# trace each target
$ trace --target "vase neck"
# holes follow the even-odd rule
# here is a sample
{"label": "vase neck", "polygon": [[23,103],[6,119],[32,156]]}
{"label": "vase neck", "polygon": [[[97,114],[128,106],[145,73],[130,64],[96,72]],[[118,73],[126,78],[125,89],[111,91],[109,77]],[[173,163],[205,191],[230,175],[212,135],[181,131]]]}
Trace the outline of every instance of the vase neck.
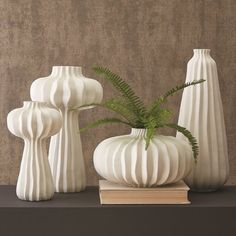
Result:
{"label": "vase neck", "polygon": [[131,133],[129,133],[133,136],[138,137],[146,137],[147,133],[147,129],[144,129],[132,128]]}
{"label": "vase neck", "polygon": [[57,76],[55,77],[60,76],[71,77],[82,76],[82,69],[81,67],[71,66],[54,66],[52,67],[52,71],[51,75],[53,76]]}
{"label": "vase neck", "polygon": [[24,101],[23,103],[23,107],[26,108],[39,108],[44,106],[48,104],[44,102],[32,101]]}
{"label": "vase neck", "polygon": [[210,56],[210,49],[193,49],[194,55],[195,56]]}

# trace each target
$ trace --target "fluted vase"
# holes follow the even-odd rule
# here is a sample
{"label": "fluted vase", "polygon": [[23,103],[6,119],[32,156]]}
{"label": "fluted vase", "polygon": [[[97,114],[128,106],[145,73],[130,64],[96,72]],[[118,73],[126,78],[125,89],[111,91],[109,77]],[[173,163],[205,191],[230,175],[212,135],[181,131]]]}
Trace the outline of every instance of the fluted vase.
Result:
{"label": "fluted vase", "polygon": [[[191,131],[193,135],[197,138],[199,146],[199,154],[198,159],[191,173],[185,179],[185,181],[191,189],[193,191],[200,191],[204,192],[213,191],[224,185],[228,178],[229,174],[229,168],[227,146],[226,134],[223,111],[219,85],[216,62],[211,57],[209,49],[194,49],[194,54],[188,63],[187,70],[186,82],[190,82],[199,79],[206,79],[204,83],[186,88],[183,93],[178,124],[185,127]],[[181,134],[177,132],[177,138],[181,140],[187,139]]]}
{"label": "fluted vase", "polygon": [[8,114],[7,121],[8,129],[15,135],[23,139],[24,141],[24,148],[16,190],[16,193],[19,199],[23,200],[34,201],[48,200],[52,198],[54,193],[54,186],[46,148],[46,141],[48,137],[54,135],[61,129],[62,123],[62,118],[59,112],[55,109],[50,108],[47,104],[38,102],[30,102],[25,102],[22,108],[15,109]]}
{"label": "fluted vase", "polygon": [[183,140],[179,140],[171,136],[155,135],[151,141],[147,150],[145,150],[146,142],[146,135],[147,131],[144,129],[133,129],[129,135],[125,135],[109,138],[101,142],[95,149],[93,159],[95,168],[99,175],[111,182],[137,187],[153,187],[177,182],[181,180],[191,171],[193,164],[193,156],[190,144]]}
{"label": "fluted vase", "polygon": [[54,181],[56,192],[78,192],[84,190],[86,185],[86,179],[85,168],[78,122],[80,110],[77,108],[83,105],[93,103],[99,103],[102,99],[103,91],[99,82],[93,79],[88,78],[82,75],[82,71],[81,67],[63,66],[54,66],[51,75],[43,78],[40,78],[34,81],[31,87],[31,96],[32,100],[46,102],[59,109],[63,118],[63,125],[61,131],[51,138],[49,150],[49,159]]}

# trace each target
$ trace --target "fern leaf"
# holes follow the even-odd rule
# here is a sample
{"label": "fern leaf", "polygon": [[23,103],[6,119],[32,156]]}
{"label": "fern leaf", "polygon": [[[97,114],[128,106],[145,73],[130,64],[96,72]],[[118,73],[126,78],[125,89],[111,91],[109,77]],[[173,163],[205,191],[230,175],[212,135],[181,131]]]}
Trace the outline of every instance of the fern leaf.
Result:
{"label": "fern leaf", "polygon": [[148,111],[149,116],[150,115],[154,115],[152,114],[155,113],[159,110],[161,106],[165,101],[164,97],[162,96],[160,97],[159,97],[152,103],[151,107]]}
{"label": "fern leaf", "polygon": [[104,118],[106,119],[101,119],[94,122],[81,129],[80,128],[80,132],[83,132],[89,130],[87,129],[95,128],[101,125],[116,123],[122,123],[127,125],[131,125],[129,123],[117,118]]}
{"label": "fern leaf", "polygon": [[168,124],[168,121],[172,113],[167,109],[160,108],[158,109],[154,112],[152,112],[152,114],[150,116],[154,117],[156,121],[156,128],[163,127],[163,124],[164,126],[167,122]]}
{"label": "fern leaf", "polygon": [[147,150],[148,147],[152,138],[154,137],[156,131],[157,121],[155,117],[148,117],[148,119],[145,125],[146,130],[147,128],[147,133],[145,138],[146,140],[146,145],[145,149]]}
{"label": "fern leaf", "polygon": [[192,82],[188,82],[181,85],[177,86],[176,87],[171,89],[172,90],[167,91],[163,97],[164,97],[164,101],[167,97],[172,96],[177,92],[187,87],[201,83],[205,81],[204,79],[199,79],[201,80],[193,80]]}
{"label": "fern leaf", "polygon": [[80,108],[88,107],[92,107],[96,106],[105,108],[114,112],[121,116],[133,127],[137,127],[138,125],[138,121],[136,116],[128,106],[122,101],[118,99],[112,99],[108,100],[103,103],[98,104],[96,103],[87,104],[79,107]]}
{"label": "fern leaf", "polygon": [[179,91],[187,87],[201,83],[205,81],[204,79],[199,79],[201,80],[193,80],[192,82],[188,82],[181,85],[175,87],[168,91],[162,96],[158,98],[152,103],[151,107],[148,112],[151,115],[157,111],[164,102],[166,102],[167,98],[170,96],[172,96]]}
{"label": "fern leaf", "polygon": [[174,129],[183,134],[188,140],[192,147],[193,155],[195,160],[197,160],[198,152],[199,154],[199,149],[198,144],[196,138],[192,135],[190,131],[183,127],[176,124],[166,124],[166,126]]}
{"label": "fern leaf", "polygon": [[108,109],[112,110],[113,111],[120,115],[124,118],[130,123],[132,127],[136,127],[136,128],[140,126],[140,120],[137,116],[135,112],[130,108],[130,104],[128,102],[128,105],[125,101],[118,99],[112,99],[107,101],[102,105]]}
{"label": "fern leaf", "polygon": [[94,71],[99,75],[103,75],[105,79],[109,81],[122,95],[128,102],[133,110],[138,116],[142,116],[145,113],[146,109],[142,101],[141,100],[135,93],[127,83],[118,75],[117,75],[109,70],[109,69],[102,67],[93,67]]}

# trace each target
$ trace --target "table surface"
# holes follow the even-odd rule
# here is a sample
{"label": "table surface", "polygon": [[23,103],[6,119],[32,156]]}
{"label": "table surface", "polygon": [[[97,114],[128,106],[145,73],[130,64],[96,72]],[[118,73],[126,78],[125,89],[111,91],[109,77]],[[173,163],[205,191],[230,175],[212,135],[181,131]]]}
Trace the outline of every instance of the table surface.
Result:
{"label": "table surface", "polygon": [[101,205],[99,201],[98,187],[88,187],[85,192],[70,194],[56,194],[52,200],[43,202],[28,202],[19,200],[16,196],[15,191],[15,186],[0,186],[0,236],[50,236],[54,235],[61,236],[76,236],[80,235],[87,236],[143,236],[147,235],[154,236],[183,236],[187,235],[196,236],[236,236],[236,187],[230,186],[225,187],[216,192],[210,193],[189,193],[189,198],[192,204],[182,205]]}
{"label": "table surface", "polygon": [[189,198],[192,204],[182,205],[101,205],[99,201],[98,188],[96,187],[87,187],[85,191],[79,193],[59,194],[55,194],[53,199],[49,201],[37,202],[32,202],[22,201],[17,198],[15,192],[15,186],[6,186],[2,185],[0,188],[0,208],[109,208],[114,207],[118,208],[141,207],[151,208],[164,207],[181,207],[185,208],[204,207],[236,207],[236,186],[226,186],[219,190],[215,192],[209,193],[189,193]]}

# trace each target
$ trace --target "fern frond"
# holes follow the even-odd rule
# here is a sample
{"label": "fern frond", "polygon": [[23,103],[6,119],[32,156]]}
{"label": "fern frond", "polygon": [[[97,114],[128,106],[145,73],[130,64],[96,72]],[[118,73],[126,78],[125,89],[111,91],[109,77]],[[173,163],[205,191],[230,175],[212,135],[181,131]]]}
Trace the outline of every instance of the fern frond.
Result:
{"label": "fern frond", "polygon": [[161,108],[161,106],[164,102],[165,101],[163,96],[162,96],[158,98],[152,103],[152,104],[150,109],[149,109],[147,113],[148,115],[149,116],[154,114],[158,112]]}
{"label": "fern frond", "polygon": [[146,109],[142,101],[141,100],[135,93],[127,83],[118,75],[114,73],[107,68],[101,67],[93,67],[94,71],[99,75],[101,75],[115,87],[122,95],[127,101],[130,105],[133,110],[138,116],[142,116],[145,113]]}
{"label": "fern frond", "polygon": [[156,128],[164,127],[162,126],[165,125],[167,122],[168,124],[168,121],[172,114],[168,109],[158,108],[160,109],[158,109],[150,115],[156,119]]}
{"label": "fern frond", "polygon": [[145,128],[147,129],[147,133],[145,138],[146,142],[146,146],[145,149],[147,150],[148,147],[152,138],[154,137],[156,131],[157,121],[155,117],[153,117],[149,116],[146,123],[145,124]]}
{"label": "fern frond", "polygon": [[158,98],[152,103],[151,107],[148,112],[148,114],[152,115],[154,113],[160,108],[162,104],[166,102],[167,98],[170,96],[172,96],[179,91],[187,87],[201,83],[205,81],[204,79],[199,79],[201,80],[193,80],[192,82],[188,82],[181,85],[179,85],[174,88],[173,88],[165,93],[164,95]]}
{"label": "fern frond", "polygon": [[87,129],[95,128],[101,125],[116,123],[122,123],[130,126],[130,124],[129,123],[117,118],[104,118],[106,119],[101,119],[94,122],[81,129],[80,128],[80,132],[83,132],[89,130]]}
{"label": "fern frond", "polygon": [[164,99],[164,101],[167,97],[172,96],[177,92],[187,87],[201,83],[205,81],[204,79],[199,79],[201,80],[194,80],[190,82],[185,83],[181,85],[175,86],[177,87],[170,89],[172,90],[167,91],[163,97]]}
{"label": "fern frond", "polygon": [[129,109],[128,105],[124,104],[126,103],[119,99],[111,99],[101,103],[93,103],[80,106],[79,108],[94,107],[94,106],[101,107],[105,108],[114,112],[121,116],[133,127],[137,127],[138,125],[138,121],[136,116],[131,109]]}
{"label": "fern frond", "polygon": [[111,99],[109,100],[104,102],[103,105],[105,107],[117,113],[127,120],[133,127],[137,126],[138,120],[136,115],[133,111],[133,110],[129,108],[129,105],[124,102],[124,101],[116,99]]}
{"label": "fern frond", "polygon": [[174,129],[183,134],[188,140],[192,147],[193,155],[195,160],[197,160],[198,152],[199,154],[199,149],[198,144],[196,138],[192,135],[190,131],[183,127],[176,124],[166,124],[166,126]]}

